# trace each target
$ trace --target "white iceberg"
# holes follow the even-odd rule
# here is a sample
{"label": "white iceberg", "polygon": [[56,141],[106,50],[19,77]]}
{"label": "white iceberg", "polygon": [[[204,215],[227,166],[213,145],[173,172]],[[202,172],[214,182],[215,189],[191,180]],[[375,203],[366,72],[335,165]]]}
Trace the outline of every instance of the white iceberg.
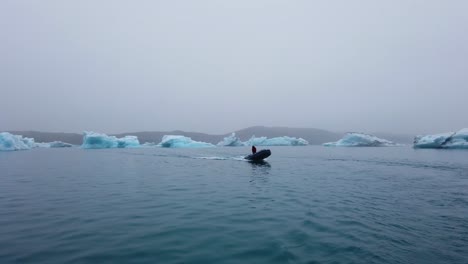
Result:
{"label": "white iceberg", "polygon": [[464,128],[457,132],[450,132],[432,135],[416,136],[414,140],[414,148],[446,148],[453,149],[457,148],[468,149],[468,128]]}
{"label": "white iceberg", "polygon": [[180,135],[164,135],[161,142],[157,145],[165,148],[197,148],[210,147],[214,147],[214,145],[210,143],[195,141],[190,138],[191,137],[187,137]]}
{"label": "white iceberg", "polygon": [[457,132],[451,138],[446,147],[451,148],[467,148],[468,150],[468,128],[464,128]]}
{"label": "white iceberg", "polygon": [[416,136],[414,140],[414,147],[417,148],[440,148],[456,133],[452,132],[446,132],[448,133],[434,134],[435,135]]}
{"label": "white iceberg", "polygon": [[229,136],[224,138],[223,141],[220,142],[216,145],[221,146],[245,146],[245,143],[240,140],[240,138],[236,137],[235,133],[233,133]]}
{"label": "white iceberg", "polygon": [[270,138],[264,137],[258,137],[252,136],[249,140],[244,143],[244,145],[251,146],[301,146],[305,146],[309,144],[305,139],[299,138],[289,137],[287,136]]}
{"label": "white iceberg", "polygon": [[235,133],[232,133],[230,136],[226,137],[216,145],[221,146],[254,146],[252,145],[259,146],[304,146],[310,144],[305,139],[299,138],[289,137],[287,136],[270,138],[264,137],[258,137],[252,136],[247,142],[242,142],[239,138],[235,136]]}
{"label": "white iceberg", "polygon": [[50,148],[60,148],[71,147],[74,145],[60,141],[53,141],[48,143]]}
{"label": "white iceberg", "polygon": [[35,148],[50,148],[50,144],[49,143],[41,142],[36,142],[34,145]]}
{"label": "white iceberg", "polygon": [[143,147],[156,147],[159,145],[153,142],[146,142],[140,145]]}
{"label": "white iceberg", "polygon": [[35,143],[35,147],[42,148],[58,148],[71,147],[74,145],[60,141],[54,141],[52,142],[41,142]]}
{"label": "white iceberg", "polygon": [[92,149],[115,148],[126,148],[139,147],[140,145],[137,136],[127,136],[120,138],[114,136],[110,136],[103,134],[92,132],[84,132],[83,143],[81,147],[87,149]]}
{"label": "white iceberg", "polygon": [[14,135],[10,133],[6,132],[2,132],[1,134],[0,132],[0,151],[8,151],[23,150],[27,150],[35,147],[36,146],[33,138],[27,138],[20,135]]}
{"label": "white iceberg", "polygon": [[324,143],[323,145],[326,146],[349,147],[378,147],[395,146],[399,146],[394,142],[371,135],[362,133],[351,132],[346,134],[343,138],[335,142]]}

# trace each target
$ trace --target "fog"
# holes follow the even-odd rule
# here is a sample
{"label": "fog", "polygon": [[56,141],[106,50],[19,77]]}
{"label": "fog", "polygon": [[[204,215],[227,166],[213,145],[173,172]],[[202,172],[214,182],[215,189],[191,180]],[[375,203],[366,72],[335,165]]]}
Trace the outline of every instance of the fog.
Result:
{"label": "fog", "polygon": [[189,131],[224,133],[254,125],[320,128],[335,131],[348,131],[408,133],[432,133],[456,130],[468,126],[466,115],[468,108],[468,1],[461,1],[251,1],[31,1],[5,0],[0,2],[0,130],[28,130],[78,132],[90,130],[108,133],[181,129]]}

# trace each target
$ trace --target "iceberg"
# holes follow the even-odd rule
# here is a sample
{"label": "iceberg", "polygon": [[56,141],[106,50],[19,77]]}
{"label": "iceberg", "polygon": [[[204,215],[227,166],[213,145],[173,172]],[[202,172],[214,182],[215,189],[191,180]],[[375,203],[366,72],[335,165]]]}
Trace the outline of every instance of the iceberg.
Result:
{"label": "iceberg", "polygon": [[60,141],[54,141],[49,143],[48,143],[50,148],[58,148],[71,147],[74,145]]}
{"label": "iceberg", "polygon": [[72,144],[67,143],[59,141],[57,141],[46,143],[35,142],[34,138],[29,138],[18,135],[14,135],[8,132],[0,133],[0,151],[26,150],[34,148],[55,148],[68,147],[72,147]]}
{"label": "iceberg", "polygon": [[195,141],[190,138],[191,137],[187,137],[180,135],[164,135],[161,142],[157,145],[165,148],[197,148],[210,147],[214,147],[214,145],[210,143]]}
{"label": "iceberg", "polygon": [[137,136],[127,136],[120,138],[114,136],[110,136],[103,134],[92,132],[84,132],[83,143],[81,147],[87,149],[92,149],[115,148],[131,148],[140,146]]}
{"label": "iceberg", "polygon": [[143,147],[156,147],[159,145],[153,142],[146,142],[140,145]]}
{"label": "iceberg", "polygon": [[244,143],[244,145],[251,146],[255,145],[256,146],[305,146],[309,144],[305,139],[299,138],[289,137],[287,136],[270,138],[264,137],[258,137],[252,136],[249,140]]}
{"label": "iceberg", "polygon": [[464,128],[454,134],[451,138],[446,147],[451,148],[464,148],[468,149],[468,128]]}
{"label": "iceberg", "polygon": [[247,142],[242,142],[239,138],[235,136],[235,133],[232,133],[230,136],[226,137],[216,145],[221,146],[254,146],[252,145],[259,146],[304,146],[310,144],[305,139],[299,138],[289,137],[287,136],[270,138],[264,137],[258,137],[252,136]]}
{"label": "iceberg", "polygon": [[456,133],[450,132],[446,132],[448,133],[445,133],[430,135],[421,136],[421,135],[415,137],[414,142],[414,147],[417,148],[442,148],[442,146]]}
{"label": "iceberg", "polygon": [[6,132],[2,132],[1,134],[0,132],[0,151],[8,151],[23,150],[27,150],[36,147],[36,143],[35,143],[33,138],[30,138],[24,137],[20,135],[14,135],[10,133]]}
{"label": "iceberg", "polygon": [[349,147],[380,147],[395,146],[399,146],[394,142],[371,135],[367,134],[354,132],[351,132],[346,134],[343,138],[335,142],[324,143],[323,145],[326,146]]}
{"label": "iceberg", "polygon": [[240,140],[240,138],[236,137],[235,133],[233,133],[229,136],[224,138],[223,141],[220,142],[216,145],[221,146],[245,146],[245,143]]}
{"label": "iceberg", "polygon": [[57,148],[72,147],[73,145],[71,144],[59,141],[55,141],[51,142],[45,142],[35,143],[35,147],[42,148]]}
{"label": "iceberg", "polygon": [[435,148],[458,149],[468,149],[468,128],[464,128],[457,132],[450,132],[432,135],[416,136],[414,140],[414,148]]}
{"label": "iceberg", "polygon": [[35,148],[50,148],[50,144],[49,143],[41,142],[36,142],[34,145]]}

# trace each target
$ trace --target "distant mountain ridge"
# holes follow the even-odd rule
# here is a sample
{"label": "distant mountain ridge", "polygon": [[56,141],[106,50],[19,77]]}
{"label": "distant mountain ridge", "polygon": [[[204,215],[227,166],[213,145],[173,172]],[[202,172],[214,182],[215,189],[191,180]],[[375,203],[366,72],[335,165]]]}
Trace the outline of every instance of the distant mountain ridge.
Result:
{"label": "distant mountain ridge", "polygon": [[[235,131],[236,135],[243,141],[249,140],[252,136],[260,137],[264,136],[270,138],[275,137],[286,136],[306,139],[312,145],[319,145],[328,142],[339,140],[344,134],[313,128],[300,128],[278,127],[254,126]],[[192,138],[193,140],[206,142],[215,144],[223,140],[224,137],[231,135],[230,133],[219,135],[195,132],[189,132],[177,130],[173,131],[159,131],[137,132],[113,134],[108,134],[118,137],[122,137],[126,135],[136,135],[141,143],[148,142],[152,142],[159,143],[164,135],[183,135]],[[43,132],[35,131],[7,131],[13,134],[22,135],[26,137],[34,138],[36,142],[44,142],[61,141],[81,146],[83,138],[83,134],[73,133]],[[377,136],[382,135],[382,137],[399,143],[405,143],[412,142],[413,136],[387,134],[388,138],[382,133],[378,133]]]}

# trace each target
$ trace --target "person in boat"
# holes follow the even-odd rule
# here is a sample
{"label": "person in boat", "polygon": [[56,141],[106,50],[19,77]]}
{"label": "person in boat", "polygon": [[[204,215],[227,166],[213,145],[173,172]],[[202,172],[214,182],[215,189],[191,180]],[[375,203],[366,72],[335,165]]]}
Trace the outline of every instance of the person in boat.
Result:
{"label": "person in boat", "polygon": [[252,154],[255,154],[256,152],[257,151],[255,146],[252,146]]}

